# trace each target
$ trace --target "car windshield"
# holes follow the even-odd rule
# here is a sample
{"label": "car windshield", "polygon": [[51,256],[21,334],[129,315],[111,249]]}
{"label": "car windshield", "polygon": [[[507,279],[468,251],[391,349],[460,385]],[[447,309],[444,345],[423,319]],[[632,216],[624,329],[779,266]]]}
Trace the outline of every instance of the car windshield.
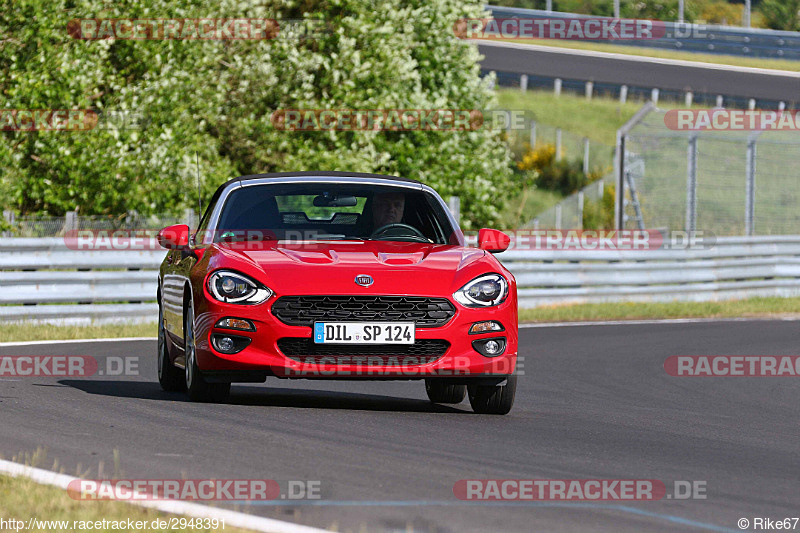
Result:
{"label": "car windshield", "polygon": [[296,241],[319,240],[380,240],[448,244],[451,240],[453,228],[439,200],[428,192],[404,187],[355,184],[303,183],[299,184],[273,184],[251,185],[236,189],[229,196],[222,209],[214,241],[231,241],[272,239]]}

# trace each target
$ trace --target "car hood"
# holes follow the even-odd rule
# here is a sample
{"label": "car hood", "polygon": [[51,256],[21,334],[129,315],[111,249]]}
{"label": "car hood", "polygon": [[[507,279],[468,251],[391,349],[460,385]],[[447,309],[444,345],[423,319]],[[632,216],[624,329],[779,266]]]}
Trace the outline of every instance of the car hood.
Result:
{"label": "car hood", "polygon": [[[478,274],[485,270],[488,257],[483,250],[459,246],[377,241],[290,243],[270,242],[223,244],[213,245],[230,261],[225,261],[225,267],[236,268],[235,263],[241,261],[259,272],[258,278],[280,294],[416,294],[420,295],[451,294],[463,277],[473,270]],[[361,275],[371,276],[373,283],[367,287],[356,284],[355,277]]]}

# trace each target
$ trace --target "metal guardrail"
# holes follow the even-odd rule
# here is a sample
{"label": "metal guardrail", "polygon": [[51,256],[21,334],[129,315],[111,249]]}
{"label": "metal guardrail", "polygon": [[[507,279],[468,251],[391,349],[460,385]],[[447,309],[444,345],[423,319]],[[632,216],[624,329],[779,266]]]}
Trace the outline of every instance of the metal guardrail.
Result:
{"label": "metal guardrail", "polygon": [[158,310],[155,300],[157,288],[157,270],[166,253],[151,242],[146,251],[115,250],[103,251],[91,251],[68,249],[63,238],[0,238],[0,322],[12,322],[28,320],[52,323],[80,324],[85,323],[149,322],[157,320]]}
{"label": "metal guardrail", "polygon": [[[761,237],[724,237],[707,248],[662,250],[510,250],[497,256],[517,278],[520,308],[557,304],[629,301],[700,301],[765,296],[800,296],[800,236],[765,236]],[[165,251],[84,251],[67,249],[62,238],[45,239],[0,239],[0,322],[31,320],[43,322],[74,323],[140,322],[156,320],[157,268],[164,256]]]}
{"label": "metal guardrail", "polygon": [[[659,39],[641,40],[621,40],[611,41],[616,45],[657,48],[673,50],[754,57],[794,60],[800,59],[800,33],[795,32],[760,29],[747,29],[736,27],[713,25],[702,25],[686,23],[664,22],[665,35]],[[514,17],[534,19],[549,18],[583,18],[589,16],[577,14],[495,6],[488,5],[487,8],[495,18],[510,18]]]}

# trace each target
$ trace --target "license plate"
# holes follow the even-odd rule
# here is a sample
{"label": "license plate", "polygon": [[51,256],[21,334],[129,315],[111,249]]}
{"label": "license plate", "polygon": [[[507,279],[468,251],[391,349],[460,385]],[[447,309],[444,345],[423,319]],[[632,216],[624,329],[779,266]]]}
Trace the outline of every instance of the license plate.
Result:
{"label": "license plate", "polygon": [[318,322],[314,324],[314,343],[319,344],[325,343],[352,344],[413,344],[415,340],[415,323],[410,322]]}

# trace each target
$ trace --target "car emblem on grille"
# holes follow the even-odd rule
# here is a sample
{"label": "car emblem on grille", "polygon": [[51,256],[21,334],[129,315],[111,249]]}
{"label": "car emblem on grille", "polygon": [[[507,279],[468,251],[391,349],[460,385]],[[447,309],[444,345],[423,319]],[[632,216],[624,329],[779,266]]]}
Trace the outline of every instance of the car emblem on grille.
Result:
{"label": "car emblem on grille", "polygon": [[367,287],[374,283],[374,281],[372,277],[368,275],[357,275],[355,278],[355,283],[361,286]]}

